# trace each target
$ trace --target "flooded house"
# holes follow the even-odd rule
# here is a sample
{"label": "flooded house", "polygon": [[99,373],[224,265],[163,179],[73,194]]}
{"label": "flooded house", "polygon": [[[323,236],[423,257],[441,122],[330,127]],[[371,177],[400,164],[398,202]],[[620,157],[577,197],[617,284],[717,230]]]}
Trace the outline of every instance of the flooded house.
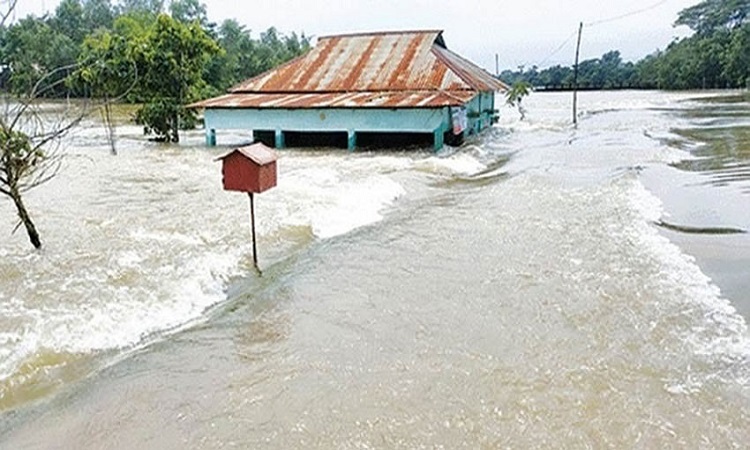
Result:
{"label": "flooded house", "polygon": [[204,110],[207,145],[215,145],[217,130],[252,130],[255,139],[275,148],[317,146],[349,148],[418,145],[441,149],[445,143],[454,144],[491,126],[496,117],[496,93],[507,89],[506,85],[481,68],[447,48],[440,30],[348,34],[320,37],[316,46],[307,53],[278,67],[236,85],[227,94],[191,105]]}

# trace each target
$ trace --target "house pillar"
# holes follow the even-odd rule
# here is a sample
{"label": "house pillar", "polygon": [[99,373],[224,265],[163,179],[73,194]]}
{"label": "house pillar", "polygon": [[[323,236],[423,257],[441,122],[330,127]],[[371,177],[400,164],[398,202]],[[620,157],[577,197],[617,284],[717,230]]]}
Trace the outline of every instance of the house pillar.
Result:
{"label": "house pillar", "polygon": [[348,130],[347,135],[347,149],[350,151],[354,151],[356,147],[356,132],[353,130]]}
{"label": "house pillar", "polygon": [[216,130],[214,129],[210,129],[206,130],[206,145],[210,147],[212,147],[216,146]]}
{"label": "house pillar", "polygon": [[434,144],[433,149],[436,153],[437,152],[443,148],[444,144],[444,131],[442,126],[436,129],[433,133],[434,137]]}
{"label": "house pillar", "polygon": [[280,149],[286,148],[285,147],[285,143],[284,134],[282,130],[280,129],[276,129],[275,132],[275,148]]}
{"label": "house pillar", "polygon": [[484,93],[480,91],[478,98],[479,99],[478,106],[479,118],[478,116],[479,131],[483,130],[484,128],[484,113],[482,108],[483,104],[483,101],[482,103]]}

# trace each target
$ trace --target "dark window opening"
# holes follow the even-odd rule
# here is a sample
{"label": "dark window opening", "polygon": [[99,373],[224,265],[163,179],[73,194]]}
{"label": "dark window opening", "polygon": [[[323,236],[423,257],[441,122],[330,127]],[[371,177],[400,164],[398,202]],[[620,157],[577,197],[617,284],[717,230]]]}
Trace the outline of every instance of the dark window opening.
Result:
{"label": "dark window opening", "polygon": [[311,147],[348,148],[348,134],[345,132],[295,132],[289,131],[284,133],[286,147]]}
{"label": "dark window opening", "polygon": [[275,145],[275,131],[271,130],[253,130],[253,138],[255,142],[261,142],[265,145],[274,149]]}
{"label": "dark window opening", "polygon": [[357,147],[362,148],[382,149],[389,148],[393,149],[416,148],[431,148],[433,145],[434,135],[431,133],[389,133],[367,132],[357,132],[356,139]]}

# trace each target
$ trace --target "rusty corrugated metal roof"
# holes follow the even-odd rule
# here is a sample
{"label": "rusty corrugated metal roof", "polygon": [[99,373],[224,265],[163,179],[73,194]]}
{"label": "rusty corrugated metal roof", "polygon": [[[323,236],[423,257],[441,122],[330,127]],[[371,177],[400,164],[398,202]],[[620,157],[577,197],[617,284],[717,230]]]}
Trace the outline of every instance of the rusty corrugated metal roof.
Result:
{"label": "rusty corrugated metal roof", "polygon": [[443,47],[433,46],[433,53],[456,74],[469,85],[475,89],[481,91],[505,91],[509,89],[509,86],[490,74],[459,55],[450,51]]}
{"label": "rusty corrugated metal roof", "polygon": [[281,108],[291,109],[314,108],[439,108],[445,106],[457,106],[462,105],[472,99],[477,92],[471,91],[400,91],[398,92],[330,92],[318,94],[314,93],[275,93],[271,94],[250,92],[246,93],[232,93],[189,105],[193,108]]}
{"label": "rusty corrugated metal roof", "polygon": [[192,107],[215,108],[298,108],[323,107],[437,107],[463,104],[471,99],[477,92],[505,90],[507,86],[482,69],[446,48],[440,30],[352,34],[321,37],[311,51],[281,66],[245,81],[230,89],[230,94],[194,104]]}
{"label": "rusty corrugated metal roof", "polygon": [[230,92],[333,92],[419,90],[502,90],[507,87],[482,69],[446,49],[443,44],[441,31],[407,31],[403,32],[356,34],[320,37],[316,46],[310,52],[288,63],[235,86]]}
{"label": "rusty corrugated metal roof", "polygon": [[415,91],[381,92],[323,93],[232,93],[190,105],[195,108],[281,108],[292,109],[315,108],[430,108],[463,105],[477,94],[473,91],[464,91],[451,92],[441,91]]}

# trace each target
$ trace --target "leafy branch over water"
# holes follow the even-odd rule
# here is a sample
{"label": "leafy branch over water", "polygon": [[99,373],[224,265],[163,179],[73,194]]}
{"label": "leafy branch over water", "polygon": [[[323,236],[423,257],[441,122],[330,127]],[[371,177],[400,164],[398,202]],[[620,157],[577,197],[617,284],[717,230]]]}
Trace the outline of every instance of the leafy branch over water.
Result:
{"label": "leafy branch over water", "polygon": [[517,107],[522,121],[525,117],[525,110],[522,105],[522,99],[530,94],[532,87],[530,83],[523,81],[516,81],[505,94],[507,104],[512,107]]}

